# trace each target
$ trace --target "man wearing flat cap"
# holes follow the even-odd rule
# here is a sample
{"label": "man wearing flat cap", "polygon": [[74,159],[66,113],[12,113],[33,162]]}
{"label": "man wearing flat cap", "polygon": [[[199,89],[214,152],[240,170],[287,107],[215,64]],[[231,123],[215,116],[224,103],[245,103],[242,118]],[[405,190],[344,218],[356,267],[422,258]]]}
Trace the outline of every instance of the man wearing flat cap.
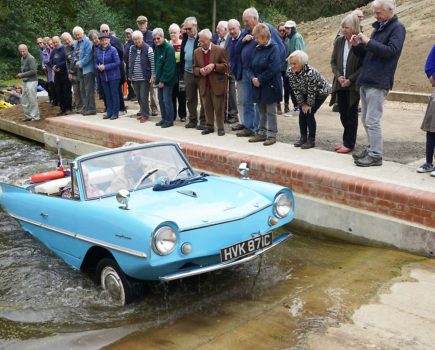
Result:
{"label": "man wearing flat cap", "polygon": [[[143,41],[155,50],[155,46],[152,34],[152,30],[148,30],[148,20],[146,16],[141,15],[137,17],[136,21],[138,29],[138,30],[142,32],[143,36]],[[158,111],[156,102],[156,98],[155,91],[153,87],[150,87],[150,102],[153,117],[158,115]]]}

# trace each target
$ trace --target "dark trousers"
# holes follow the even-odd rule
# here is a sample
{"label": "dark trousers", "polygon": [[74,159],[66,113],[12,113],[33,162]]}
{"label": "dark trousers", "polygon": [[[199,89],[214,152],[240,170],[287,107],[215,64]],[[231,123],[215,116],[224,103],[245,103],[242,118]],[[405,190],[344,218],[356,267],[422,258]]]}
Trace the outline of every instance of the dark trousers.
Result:
{"label": "dark trousers", "polygon": [[56,95],[55,83],[50,81],[48,81],[48,94],[50,102],[54,105],[58,105],[58,99]]}
{"label": "dark trousers", "polygon": [[354,148],[356,141],[358,125],[358,110],[359,98],[355,103],[350,106],[350,92],[345,90],[341,91],[337,91],[337,100],[339,109],[340,117],[341,122],[344,129],[343,136],[343,145],[348,148]]}
{"label": "dark trousers", "polygon": [[176,119],[177,113],[177,100],[178,102],[178,117],[181,119],[185,119],[187,115],[186,108],[186,94],[184,90],[182,91],[179,90],[179,84],[178,82],[174,85],[172,93],[172,101],[174,109],[174,120]]}
{"label": "dark trousers", "polygon": [[56,73],[54,79],[54,83],[55,91],[59,104],[61,112],[70,111],[72,108],[72,103],[71,84],[67,74],[62,74]]}
{"label": "dark trousers", "polygon": [[426,135],[426,163],[431,164],[433,164],[433,160],[435,148],[435,132],[427,132]]}
{"label": "dark trousers", "polygon": [[289,104],[290,90],[291,87],[290,86],[289,80],[286,75],[286,71],[281,71],[282,79],[283,79],[284,97],[284,102],[287,106]]}
{"label": "dark trousers", "polygon": [[119,83],[118,93],[119,97],[119,111],[126,111],[126,108],[124,100],[124,82],[121,80]]}
{"label": "dark trousers", "polygon": [[[292,88],[290,84],[289,85],[289,89],[290,97],[292,101],[294,107],[296,108],[298,105],[296,98],[296,97]],[[286,80],[288,80],[287,78]]]}
{"label": "dark trousers", "polygon": [[127,80],[128,92],[127,98],[131,100],[132,98],[136,98],[136,95],[133,88],[132,84],[130,80]]}
{"label": "dark trousers", "polygon": [[106,81],[101,80],[101,85],[104,92],[106,104],[106,111],[108,117],[118,117],[120,108],[119,103],[119,80]]}
{"label": "dark trousers", "polygon": [[83,100],[83,113],[96,113],[95,94],[95,77],[93,73],[88,73],[83,75],[83,83],[80,87],[81,96]]}
{"label": "dark trousers", "polygon": [[314,106],[311,107],[311,111],[307,113],[303,113],[302,107],[299,114],[299,122],[300,132],[301,136],[307,136],[307,134],[311,138],[315,139],[316,133],[316,126],[315,114],[320,107],[326,99],[326,95],[325,97],[317,98],[315,102]]}

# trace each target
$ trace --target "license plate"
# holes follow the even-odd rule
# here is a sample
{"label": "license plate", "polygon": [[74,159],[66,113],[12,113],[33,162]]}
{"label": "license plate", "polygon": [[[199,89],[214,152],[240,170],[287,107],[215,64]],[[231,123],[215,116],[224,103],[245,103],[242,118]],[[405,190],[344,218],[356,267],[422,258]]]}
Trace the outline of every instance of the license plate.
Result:
{"label": "license plate", "polygon": [[242,257],[260,249],[262,249],[271,245],[272,245],[272,233],[268,233],[245,241],[240,242],[228,247],[222,248],[220,251],[221,258],[221,262],[225,262],[231,260]]}

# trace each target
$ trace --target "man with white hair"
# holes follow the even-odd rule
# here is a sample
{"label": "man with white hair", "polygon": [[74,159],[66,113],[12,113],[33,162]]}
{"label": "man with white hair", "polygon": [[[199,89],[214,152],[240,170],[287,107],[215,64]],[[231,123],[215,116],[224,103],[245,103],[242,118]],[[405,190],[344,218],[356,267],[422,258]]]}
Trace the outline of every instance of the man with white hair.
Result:
{"label": "man with white hair", "polygon": [[395,0],[376,0],[371,4],[376,21],[373,25],[374,29],[370,38],[362,33],[352,36],[351,43],[356,54],[364,57],[361,70],[356,84],[360,87],[360,93],[362,108],[361,120],[366,132],[368,141],[367,147],[359,154],[354,154],[353,157],[357,166],[365,167],[382,165],[383,145],[381,125],[380,121],[383,113],[383,106],[386,95],[393,85],[394,76],[402,50],[406,34],[406,30],[395,14]]}
{"label": "man with white hair", "polygon": [[195,77],[199,78],[199,92],[204,106],[206,118],[206,127],[200,134],[206,135],[214,132],[216,123],[218,136],[225,136],[224,125],[224,114],[225,96],[227,88],[228,60],[226,50],[222,47],[212,43],[212,32],[208,29],[203,29],[199,34],[199,40],[201,47],[194,50],[194,61],[193,70]]}
{"label": "man with white hair", "polygon": [[[243,13],[243,21],[246,28],[242,36],[243,36],[241,49],[241,58],[243,69],[243,120],[245,128],[236,134],[239,137],[249,137],[255,135],[258,129],[259,123],[259,116],[257,112],[256,107],[253,101],[252,90],[252,83],[249,73],[250,69],[249,69],[253,54],[257,44],[253,35],[252,36],[252,31],[257,24],[261,22],[259,16],[258,11],[252,7],[247,9]],[[271,41],[277,44],[280,57],[280,61],[284,61],[286,50],[284,45],[276,29],[271,25],[267,23],[263,23],[268,26],[271,33]]]}
{"label": "man with white hair", "polygon": [[[228,92],[226,97],[227,99],[226,104],[225,121],[229,123],[233,123],[237,122],[237,109],[236,90],[234,77],[230,76],[228,80]],[[228,28],[228,21],[220,21],[216,27],[217,39],[214,43],[222,47],[227,51],[228,60],[230,63],[230,50],[229,43],[231,39]]]}
{"label": "man with white hair", "polygon": [[[199,44],[198,29],[197,19],[194,17],[188,17],[184,20],[183,27],[185,31],[181,45],[180,58],[180,65],[183,72],[185,87],[187,107],[189,112],[189,120],[185,127],[188,128],[196,128],[203,131],[206,127],[206,119],[201,98],[200,101],[201,106],[199,116],[198,115],[198,93],[199,87],[198,82],[193,73],[193,60],[194,50],[198,48]],[[199,120],[199,126],[198,123],[198,118]]]}
{"label": "man with white hair", "polygon": [[73,30],[73,34],[76,40],[74,47],[74,63],[77,70],[77,83],[80,93],[80,100],[76,102],[76,106],[77,112],[86,115],[96,115],[95,94],[95,80],[94,71],[93,46],[88,37],[84,35],[84,31],[81,27],[77,26]]}
{"label": "man with white hair", "polygon": [[230,75],[231,79],[235,81],[236,89],[236,101],[239,123],[231,127],[233,131],[239,131],[244,129],[243,120],[243,95],[242,66],[241,57],[240,53],[238,49],[241,45],[242,35],[240,24],[238,20],[234,19],[230,19],[228,22],[228,28],[229,34],[231,38],[228,45],[229,49]]}
{"label": "man with white hair", "polygon": [[21,44],[18,46],[18,50],[21,57],[21,70],[16,77],[23,80],[23,86],[22,105],[25,117],[23,121],[36,121],[40,120],[39,112],[39,108],[37,98],[37,63],[34,57],[29,53],[28,48],[25,44]]}
{"label": "man with white hair", "polygon": [[66,59],[66,66],[68,74],[68,77],[71,83],[73,92],[73,99],[72,106],[75,107],[76,101],[80,100],[80,92],[78,87],[76,83],[77,77],[77,71],[74,62],[74,41],[70,33],[66,32],[61,34],[61,39],[64,43]]}
{"label": "man with white hair", "polygon": [[119,71],[120,69],[119,94],[119,111],[128,112],[124,102],[123,90],[124,82],[126,81],[123,58],[124,52],[124,46],[119,38],[111,34],[109,26],[106,24],[101,24],[100,28],[100,32],[108,35],[110,40],[110,45],[116,49],[120,60],[120,64]]}

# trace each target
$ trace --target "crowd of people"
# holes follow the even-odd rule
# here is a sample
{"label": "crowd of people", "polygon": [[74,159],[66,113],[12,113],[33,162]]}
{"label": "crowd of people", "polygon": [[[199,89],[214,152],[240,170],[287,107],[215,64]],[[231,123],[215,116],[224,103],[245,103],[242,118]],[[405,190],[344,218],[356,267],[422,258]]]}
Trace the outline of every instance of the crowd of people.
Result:
{"label": "crowd of people", "polygon": [[[174,23],[168,28],[169,38],[165,39],[165,32],[162,28],[148,29],[148,19],[141,15],[136,19],[137,29],[126,28],[124,43],[112,32],[107,24],[101,24],[99,31],[91,30],[87,37],[81,27],[74,27],[72,34],[65,32],[59,37],[38,39],[41,55],[40,59],[47,74],[50,101],[60,106],[59,115],[65,115],[73,111],[87,115],[96,114],[94,93],[96,89],[105,106],[104,119],[118,119],[120,111],[126,111],[124,100],[124,81],[128,86],[127,100],[138,100],[140,108],[136,118],[142,123],[148,121],[150,115],[157,115],[156,90],[162,119],[155,125],[165,128],[173,126],[176,118],[186,122],[185,127],[199,129],[204,136],[216,132],[220,136],[225,135],[224,122],[232,123],[232,129],[238,137],[247,137],[249,142],[262,142],[264,146],[274,145],[278,133],[277,114],[289,113],[292,109],[299,114],[300,137],[293,145],[302,149],[315,148],[316,128],[316,112],[332,92],[331,103],[337,104],[343,129],[343,143],[335,148],[337,153],[348,153],[354,150],[357,136],[359,103],[361,102],[361,118],[367,137],[367,145],[361,153],[352,155],[357,166],[382,166],[382,132],[380,123],[385,97],[393,85],[394,76],[405,38],[405,28],[395,14],[395,0],[375,0],[372,4],[373,14],[376,20],[371,38],[364,34],[361,21],[365,17],[359,9],[343,18],[331,54],[331,67],[334,78],[332,84],[310,63],[303,38],[293,20],[280,23],[275,27],[261,20],[256,9],[252,7],[245,10],[242,15],[243,27],[237,19],[219,22],[214,33],[208,29],[200,30],[195,17],[187,17],[180,26]],[[36,60],[29,54],[26,45],[20,45],[22,69],[18,76],[23,78],[24,85],[23,104],[26,120],[38,120],[39,114],[35,100],[29,93],[37,79]]]}

